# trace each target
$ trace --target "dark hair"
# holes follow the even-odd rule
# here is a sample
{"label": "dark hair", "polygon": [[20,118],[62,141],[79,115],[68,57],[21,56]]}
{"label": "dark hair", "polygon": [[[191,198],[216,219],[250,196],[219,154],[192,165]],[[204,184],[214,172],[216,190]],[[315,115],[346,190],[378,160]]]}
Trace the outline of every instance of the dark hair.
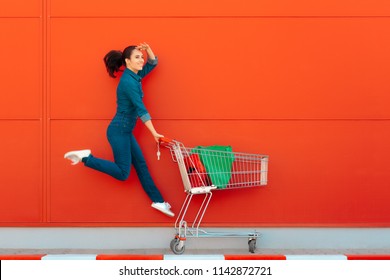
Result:
{"label": "dark hair", "polygon": [[125,59],[130,57],[133,51],[133,50],[137,48],[137,46],[127,46],[123,51],[113,50],[109,51],[104,57],[104,62],[109,76],[115,78],[115,72],[121,71],[120,69],[124,64],[125,66]]}

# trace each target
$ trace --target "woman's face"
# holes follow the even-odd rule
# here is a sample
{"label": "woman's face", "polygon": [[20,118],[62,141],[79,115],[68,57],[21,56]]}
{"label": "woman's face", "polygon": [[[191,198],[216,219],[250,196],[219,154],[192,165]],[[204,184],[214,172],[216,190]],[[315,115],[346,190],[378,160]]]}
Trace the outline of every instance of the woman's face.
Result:
{"label": "woman's face", "polygon": [[137,49],[134,49],[130,56],[130,59],[126,59],[126,67],[133,71],[133,72],[138,73],[138,71],[142,70],[144,63],[144,57],[142,52]]}

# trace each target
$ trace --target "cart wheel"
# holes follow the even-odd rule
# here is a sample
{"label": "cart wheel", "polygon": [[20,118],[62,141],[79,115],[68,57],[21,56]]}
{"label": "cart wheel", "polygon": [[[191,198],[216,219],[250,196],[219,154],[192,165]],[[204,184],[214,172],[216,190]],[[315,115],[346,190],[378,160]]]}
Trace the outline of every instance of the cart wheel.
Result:
{"label": "cart wheel", "polygon": [[251,239],[248,241],[249,251],[250,253],[254,253],[256,249],[256,239]]}
{"label": "cart wheel", "polygon": [[170,243],[170,247],[174,254],[180,255],[184,253],[185,249],[184,241],[182,241],[182,245],[178,238],[174,238]]}

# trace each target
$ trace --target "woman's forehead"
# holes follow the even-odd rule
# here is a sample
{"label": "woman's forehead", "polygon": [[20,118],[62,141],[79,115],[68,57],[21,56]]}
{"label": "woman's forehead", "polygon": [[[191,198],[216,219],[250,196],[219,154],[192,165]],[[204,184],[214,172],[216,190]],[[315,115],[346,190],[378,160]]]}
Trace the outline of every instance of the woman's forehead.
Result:
{"label": "woman's forehead", "polygon": [[132,55],[143,55],[142,51],[138,50],[139,49],[134,49],[132,53]]}

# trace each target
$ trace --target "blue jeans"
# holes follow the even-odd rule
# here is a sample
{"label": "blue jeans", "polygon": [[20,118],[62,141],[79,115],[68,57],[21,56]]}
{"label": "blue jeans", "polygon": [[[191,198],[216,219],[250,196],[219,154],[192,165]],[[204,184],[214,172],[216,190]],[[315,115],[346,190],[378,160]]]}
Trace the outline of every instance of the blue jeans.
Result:
{"label": "blue jeans", "polygon": [[122,113],[117,113],[108,127],[107,132],[107,137],[112,149],[114,157],[114,162],[103,159],[97,158],[91,155],[83,161],[86,166],[107,174],[119,180],[124,181],[130,176],[131,163],[134,167],[144,190],[153,202],[165,202],[161,194],[157,188],[150,174],[144,157],[139,145],[136,140],[132,132],[136,123],[137,118],[135,118],[130,115]]}

